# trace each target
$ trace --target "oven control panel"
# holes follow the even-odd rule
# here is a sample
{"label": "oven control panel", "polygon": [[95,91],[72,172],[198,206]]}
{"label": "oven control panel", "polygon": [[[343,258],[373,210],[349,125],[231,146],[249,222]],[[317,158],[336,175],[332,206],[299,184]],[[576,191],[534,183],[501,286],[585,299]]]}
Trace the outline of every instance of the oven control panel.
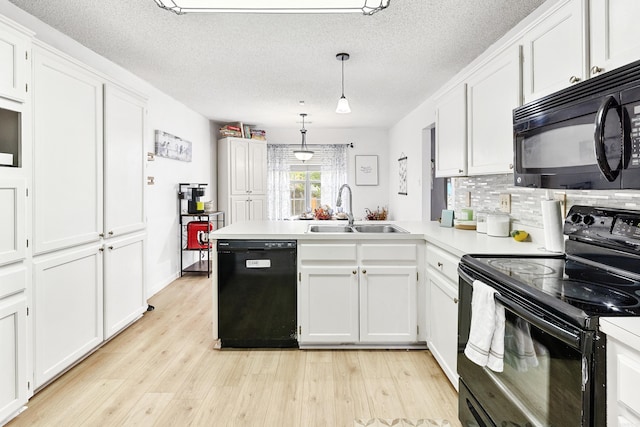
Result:
{"label": "oven control panel", "polygon": [[570,210],[565,220],[564,227],[564,234],[576,240],[584,240],[592,242],[599,242],[606,245],[622,246],[627,248],[631,247],[636,251],[640,249],[640,211],[636,211],[575,205]]}

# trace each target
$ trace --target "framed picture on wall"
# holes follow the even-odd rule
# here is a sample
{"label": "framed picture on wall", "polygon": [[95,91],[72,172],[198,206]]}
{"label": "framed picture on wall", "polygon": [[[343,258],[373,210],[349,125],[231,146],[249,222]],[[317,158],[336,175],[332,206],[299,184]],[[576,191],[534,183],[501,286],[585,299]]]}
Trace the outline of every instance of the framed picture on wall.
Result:
{"label": "framed picture on wall", "polygon": [[378,186],[378,155],[355,155],[355,183],[359,186]]}

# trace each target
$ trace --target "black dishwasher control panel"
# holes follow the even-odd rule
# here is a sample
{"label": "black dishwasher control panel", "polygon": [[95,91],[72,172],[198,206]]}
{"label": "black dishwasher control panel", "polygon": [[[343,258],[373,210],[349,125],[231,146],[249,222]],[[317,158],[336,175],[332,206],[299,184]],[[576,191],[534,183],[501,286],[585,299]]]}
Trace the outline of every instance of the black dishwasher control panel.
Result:
{"label": "black dishwasher control panel", "polygon": [[286,241],[264,240],[219,240],[217,244],[218,251],[223,250],[263,250],[286,249],[296,249],[297,245],[297,241]]}

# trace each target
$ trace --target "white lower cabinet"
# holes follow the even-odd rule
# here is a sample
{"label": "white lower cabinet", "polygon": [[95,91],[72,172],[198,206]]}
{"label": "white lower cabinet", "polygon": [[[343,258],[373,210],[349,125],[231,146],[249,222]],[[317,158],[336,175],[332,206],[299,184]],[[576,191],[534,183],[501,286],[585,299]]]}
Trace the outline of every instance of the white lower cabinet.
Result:
{"label": "white lower cabinet", "polygon": [[266,204],[266,196],[230,196],[231,204],[231,223],[242,221],[257,220],[265,220]]}
{"label": "white lower cabinet", "polygon": [[310,345],[352,344],[357,345],[415,345],[418,339],[418,302],[417,298],[419,278],[418,243],[369,244],[365,243],[301,243],[298,247],[299,275],[298,301],[299,341],[301,346]]}
{"label": "white lower cabinet", "polygon": [[458,345],[458,283],[457,268],[460,258],[429,243],[426,250],[427,258],[427,286],[429,290],[428,307],[430,329],[427,342],[429,349],[454,387],[458,389],[457,359]]}
{"label": "white lower cabinet", "polygon": [[26,352],[27,336],[26,326],[27,310],[26,297],[24,291],[26,284],[26,268],[20,264],[0,269],[0,405],[0,426],[14,416],[17,412],[28,400],[27,351]]}
{"label": "white lower cabinet", "polygon": [[105,243],[104,256],[104,339],[108,339],[137,319],[144,313],[147,307],[144,283],[144,268],[145,234],[141,233],[124,238],[109,240]]}
{"label": "white lower cabinet", "polygon": [[360,274],[360,341],[364,343],[408,343],[417,341],[417,266],[388,266],[384,267],[372,266],[362,267]]}
{"label": "white lower cabinet", "polygon": [[299,291],[299,315],[300,333],[298,338],[301,343],[357,343],[359,339],[359,321],[358,270],[356,265],[348,266],[338,266],[326,266],[304,267],[300,268],[301,276]]}
{"label": "white lower cabinet", "polygon": [[62,372],[101,343],[103,339],[103,258],[99,245],[91,245],[36,258],[33,262],[34,278],[34,380],[36,389]]}

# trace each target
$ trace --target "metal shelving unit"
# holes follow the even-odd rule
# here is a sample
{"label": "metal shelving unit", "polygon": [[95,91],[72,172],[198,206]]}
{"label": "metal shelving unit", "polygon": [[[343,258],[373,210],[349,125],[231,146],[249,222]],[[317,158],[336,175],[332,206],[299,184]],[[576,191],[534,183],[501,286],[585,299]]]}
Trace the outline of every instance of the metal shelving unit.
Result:
{"label": "metal shelving unit", "polygon": [[[211,257],[212,245],[209,241],[208,237],[209,231],[217,230],[225,225],[225,217],[224,212],[220,211],[212,212],[188,214],[180,213],[180,242],[181,246],[180,261],[181,277],[186,273],[206,273],[209,278],[212,271],[212,261]],[[185,267],[185,253],[198,253],[196,262],[189,261]],[[190,227],[195,227],[190,231]],[[209,224],[209,230],[206,229]]]}

